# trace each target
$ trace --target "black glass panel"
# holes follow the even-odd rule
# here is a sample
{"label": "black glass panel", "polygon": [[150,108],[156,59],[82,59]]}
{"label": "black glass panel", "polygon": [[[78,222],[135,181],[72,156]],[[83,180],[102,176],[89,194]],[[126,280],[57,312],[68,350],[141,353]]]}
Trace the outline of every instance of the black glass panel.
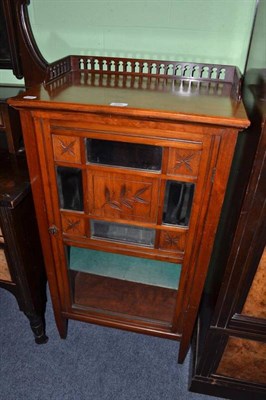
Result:
{"label": "black glass panel", "polygon": [[99,221],[92,220],[91,225],[92,237],[96,238],[100,238],[112,240],[122,242],[135,244],[139,245],[154,246],[155,236],[155,230],[134,226],[123,224],[114,223]]}
{"label": "black glass panel", "polygon": [[167,181],[165,193],[164,205],[163,218],[163,222],[169,224],[185,226],[188,226],[190,217],[193,197],[195,185],[192,183],[172,181]]}
{"label": "black glass panel", "polygon": [[92,139],[86,139],[87,147],[87,156],[88,162],[113,166],[119,166],[131,168],[145,169],[157,171],[160,171],[162,158],[162,148],[158,146],[130,143]]}
{"label": "black glass panel", "polygon": [[83,211],[83,202],[82,179],[82,174],[81,170],[76,168],[62,167],[57,167],[57,179],[59,196],[60,206],[61,208],[66,209],[78,211]]}

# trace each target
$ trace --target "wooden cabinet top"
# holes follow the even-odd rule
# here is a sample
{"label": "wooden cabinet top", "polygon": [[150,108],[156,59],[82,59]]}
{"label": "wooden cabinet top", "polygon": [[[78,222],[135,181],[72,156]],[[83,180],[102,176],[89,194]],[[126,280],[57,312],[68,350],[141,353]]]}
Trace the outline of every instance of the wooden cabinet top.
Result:
{"label": "wooden cabinet top", "polygon": [[[183,71],[181,77],[166,74],[171,66],[172,71],[179,69],[180,64],[168,64],[164,74],[160,74],[160,65],[156,66],[155,61],[146,62],[142,61],[142,66],[147,64],[148,72],[153,68],[157,68],[157,74],[119,71],[120,65],[128,69],[129,62],[135,66],[138,62],[125,59],[117,59],[114,65],[115,71],[104,69],[107,64],[112,66],[112,62],[107,57],[103,60],[87,59],[86,64],[90,63],[90,68],[80,68],[81,63],[80,56],[71,56],[71,62],[67,59],[57,63],[54,68],[61,68],[62,72],[53,78],[53,66],[49,67],[51,76],[45,83],[33,87],[25,93],[10,101],[10,104],[16,107],[51,109],[70,111],[103,113],[146,118],[198,123],[204,123],[242,128],[246,128],[249,123],[244,107],[235,94],[233,77],[230,82],[226,77],[214,79],[210,77],[214,70],[220,77],[223,70],[227,72],[225,68],[198,66],[190,66],[191,72],[190,76],[186,76],[187,65],[182,65]],[[210,79],[200,78],[193,78],[193,71],[201,67],[204,74],[204,68],[208,68]],[[229,74],[233,75],[232,67],[228,67]]]}

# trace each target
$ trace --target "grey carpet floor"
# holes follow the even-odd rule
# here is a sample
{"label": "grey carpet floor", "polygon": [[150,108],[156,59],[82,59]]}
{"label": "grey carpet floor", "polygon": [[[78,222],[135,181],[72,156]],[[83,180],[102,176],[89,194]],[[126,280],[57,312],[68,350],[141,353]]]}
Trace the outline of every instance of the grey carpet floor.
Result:
{"label": "grey carpet floor", "polygon": [[48,299],[46,317],[48,344],[36,346],[27,319],[18,309],[15,296],[0,288],[0,400],[7,400],[183,400],[214,400],[214,397],[188,392],[188,384],[190,352],[183,365],[177,364],[178,343],[173,341],[74,321],[69,321],[68,335],[66,340],[60,339],[54,322],[51,304]]}

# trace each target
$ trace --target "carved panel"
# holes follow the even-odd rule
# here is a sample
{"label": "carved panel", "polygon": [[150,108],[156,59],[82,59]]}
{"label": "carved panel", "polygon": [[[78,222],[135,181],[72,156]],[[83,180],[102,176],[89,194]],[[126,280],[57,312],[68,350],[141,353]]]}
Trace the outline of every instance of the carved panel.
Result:
{"label": "carved panel", "polygon": [[6,259],[5,254],[3,249],[0,249],[0,280],[2,280],[10,282],[12,281]]}
{"label": "carved panel", "polygon": [[84,219],[78,216],[74,216],[66,213],[62,213],[61,217],[62,219],[62,225],[63,233],[68,235],[75,236],[85,236],[85,223]]}
{"label": "carved panel", "polygon": [[170,231],[162,230],[160,233],[159,247],[161,250],[175,252],[184,252],[185,245],[186,241],[187,231]]}
{"label": "carved panel", "polygon": [[80,140],[79,138],[71,136],[57,135],[53,135],[52,138],[53,142],[54,158],[57,161],[62,161],[80,164],[81,163]]}
{"label": "carved panel", "polygon": [[199,165],[201,157],[201,151],[199,150],[197,151],[189,149],[178,149],[170,148],[169,153],[169,157],[168,164],[167,173],[171,175],[182,175],[196,177],[198,174]]}
{"label": "carved panel", "polygon": [[96,172],[89,172],[88,182],[89,194],[89,211],[91,215],[98,216],[133,220],[137,220],[156,223],[157,218],[157,212],[159,192],[158,183],[157,179],[129,175],[110,173],[103,174]]}
{"label": "carved panel", "polygon": [[218,374],[241,380],[265,384],[266,380],[266,343],[243,339],[230,337],[219,365],[217,371]]}
{"label": "carved panel", "polygon": [[264,250],[262,257],[259,264],[258,268],[248,295],[245,303],[243,309],[242,314],[259,318],[266,319],[266,288],[265,284],[266,280],[266,250]]}

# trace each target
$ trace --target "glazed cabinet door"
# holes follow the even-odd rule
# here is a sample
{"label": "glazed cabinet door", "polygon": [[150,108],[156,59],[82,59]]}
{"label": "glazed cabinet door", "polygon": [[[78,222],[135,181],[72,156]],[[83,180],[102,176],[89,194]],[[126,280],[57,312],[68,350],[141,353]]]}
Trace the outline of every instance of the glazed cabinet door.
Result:
{"label": "glazed cabinet door", "polygon": [[211,136],[195,133],[169,133],[170,137],[162,137],[161,133],[142,128],[130,129],[123,126],[109,127],[104,124],[89,122],[68,122],[61,117],[57,119],[35,119],[35,125],[49,227],[56,268],[55,272],[59,290],[61,304],[65,315],[86,320],[167,336],[180,337],[182,333],[180,319],[183,300],[187,293],[190,262],[197,252],[201,239],[201,229],[208,210],[211,187],[210,170],[214,169],[218,150],[216,139]]}

